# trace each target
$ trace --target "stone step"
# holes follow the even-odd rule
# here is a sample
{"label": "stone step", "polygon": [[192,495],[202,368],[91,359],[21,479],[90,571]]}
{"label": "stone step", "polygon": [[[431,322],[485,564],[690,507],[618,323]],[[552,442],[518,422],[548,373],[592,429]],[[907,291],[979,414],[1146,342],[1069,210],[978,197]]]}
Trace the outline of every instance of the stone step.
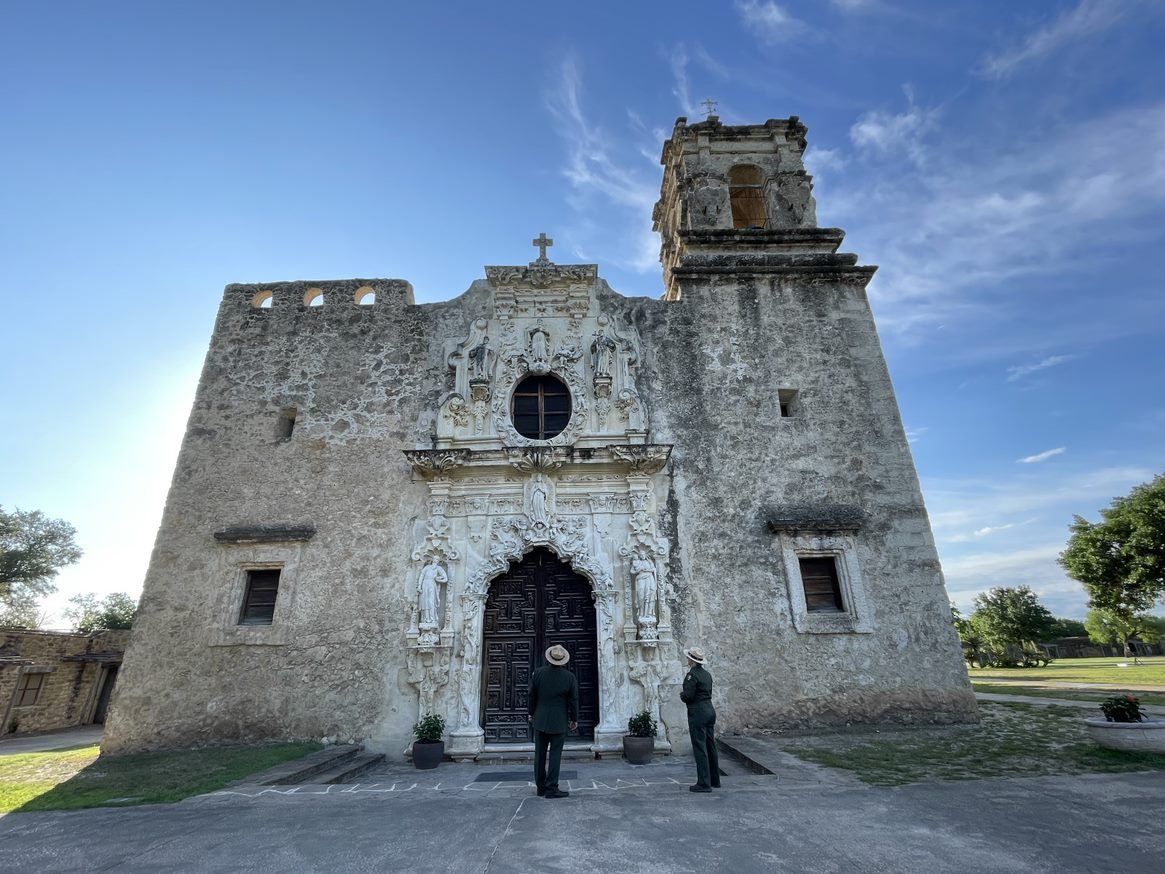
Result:
{"label": "stone step", "polygon": [[246,782],[261,785],[289,785],[313,782],[316,775],[337,768],[345,762],[356,757],[364,748],[360,744],[330,746],[299,759],[284,763],[259,774],[246,778]]}
{"label": "stone step", "polygon": [[772,751],[761,745],[755,743],[750,738],[738,736],[720,736],[716,738],[718,747],[722,757],[733,761],[754,774],[769,775],[775,773],[764,761],[772,762]]}
{"label": "stone step", "polygon": [[311,776],[310,782],[314,784],[339,784],[355,782],[357,778],[374,769],[385,761],[385,754],[364,753],[346,759],[340,764],[329,770],[319,772]]}

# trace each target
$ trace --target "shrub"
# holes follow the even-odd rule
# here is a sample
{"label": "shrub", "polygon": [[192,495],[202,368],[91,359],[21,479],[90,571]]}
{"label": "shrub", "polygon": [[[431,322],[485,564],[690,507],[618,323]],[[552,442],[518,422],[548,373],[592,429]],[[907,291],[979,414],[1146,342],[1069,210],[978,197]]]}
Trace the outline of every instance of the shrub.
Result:
{"label": "shrub", "polygon": [[434,714],[428,714],[421,718],[413,727],[413,731],[416,741],[420,743],[432,743],[441,742],[445,727],[444,719],[440,715]]}
{"label": "shrub", "polygon": [[628,734],[633,737],[654,737],[657,735],[658,725],[649,710],[643,710],[630,718],[628,722]]}
{"label": "shrub", "polygon": [[1143,718],[1138,699],[1132,695],[1126,694],[1105,699],[1099,706],[1103,711],[1107,721],[1125,723],[1142,722]]}

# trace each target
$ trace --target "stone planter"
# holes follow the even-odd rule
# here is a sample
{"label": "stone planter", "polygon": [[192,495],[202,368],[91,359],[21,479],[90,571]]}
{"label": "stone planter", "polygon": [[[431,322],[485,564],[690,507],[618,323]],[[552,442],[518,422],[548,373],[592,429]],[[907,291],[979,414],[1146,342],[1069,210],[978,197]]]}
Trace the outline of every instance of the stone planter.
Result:
{"label": "stone planter", "polygon": [[1165,754],[1165,720],[1156,719],[1137,723],[1127,723],[1109,722],[1103,718],[1090,718],[1086,720],[1090,736],[1100,745],[1112,749],[1134,752],[1151,752]]}
{"label": "stone planter", "polygon": [[654,737],[637,737],[629,735],[623,735],[623,743],[624,755],[629,764],[643,765],[651,763],[654,747]]}
{"label": "stone planter", "polygon": [[444,741],[424,743],[417,741],[412,745],[412,756],[415,769],[435,769],[444,757]]}

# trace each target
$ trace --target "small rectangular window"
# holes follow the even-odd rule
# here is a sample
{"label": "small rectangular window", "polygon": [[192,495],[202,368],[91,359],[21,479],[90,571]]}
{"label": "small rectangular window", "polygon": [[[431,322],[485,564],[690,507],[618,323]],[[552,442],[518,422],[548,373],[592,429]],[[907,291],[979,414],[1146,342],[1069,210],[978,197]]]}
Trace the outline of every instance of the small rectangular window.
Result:
{"label": "small rectangular window", "polygon": [[796,412],[796,399],[799,391],[793,389],[778,389],[778,398],[781,417],[793,417]]}
{"label": "small rectangular window", "polygon": [[825,557],[800,558],[799,562],[807,612],[844,612],[836,561],[832,555]]}
{"label": "small rectangular window", "polygon": [[42,691],[47,673],[26,673],[21,676],[16,692],[14,706],[18,707],[31,706],[36,704]]}
{"label": "small rectangular window", "polygon": [[239,625],[272,625],[277,596],[281,569],[257,569],[247,571],[246,589],[239,621]]}
{"label": "small rectangular window", "polygon": [[276,439],[281,442],[290,440],[294,430],[297,416],[297,412],[296,408],[285,408],[281,410],[277,424]]}

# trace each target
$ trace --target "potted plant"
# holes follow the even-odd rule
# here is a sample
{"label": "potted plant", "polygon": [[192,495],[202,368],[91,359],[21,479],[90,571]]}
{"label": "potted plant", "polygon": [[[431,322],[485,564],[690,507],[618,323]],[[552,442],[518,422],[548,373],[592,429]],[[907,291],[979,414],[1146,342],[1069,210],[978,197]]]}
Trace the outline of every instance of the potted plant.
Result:
{"label": "potted plant", "polygon": [[630,718],[628,722],[628,732],[623,738],[624,756],[630,764],[644,765],[651,762],[654,748],[654,740],[658,730],[658,725],[650,710],[643,710]]}
{"label": "potted plant", "polygon": [[1099,705],[1104,714],[1104,718],[1088,718],[1087,725],[1090,736],[1102,746],[1112,749],[1128,751],[1165,753],[1165,720],[1150,720],[1142,713],[1138,699],[1131,694],[1126,694],[1108,698]]}
{"label": "potted plant", "polygon": [[430,713],[424,716],[414,724],[413,729],[415,740],[412,746],[412,755],[414,766],[418,769],[432,769],[437,767],[444,755],[443,735],[445,727],[444,719],[439,715]]}

